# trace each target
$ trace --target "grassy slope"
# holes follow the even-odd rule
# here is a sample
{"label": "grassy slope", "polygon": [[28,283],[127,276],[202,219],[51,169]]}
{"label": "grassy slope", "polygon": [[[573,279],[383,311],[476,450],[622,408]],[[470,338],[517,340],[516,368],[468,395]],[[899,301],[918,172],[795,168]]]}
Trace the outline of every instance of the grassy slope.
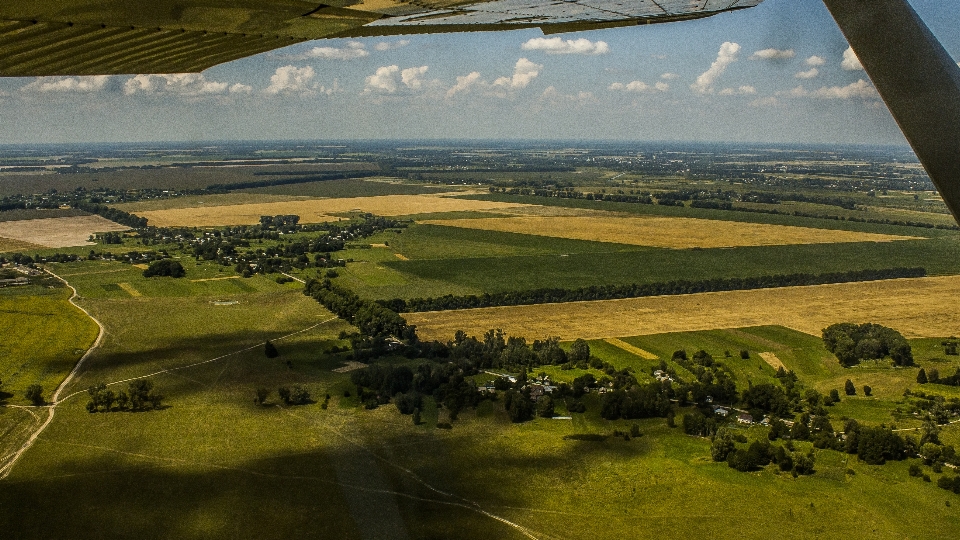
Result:
{"label": "grassy slope", "polygon": [[72,292],[67,288],[48,289],[30,286],[29,287],[0,289],[0,334],[8,337],[0,343],[0,378],[3,382],[2,391],[13,394],[10,403],[27,404],[22,395],[27,387],[33,384],[40,384],[44,389],[46,395],[59,385],[97,336],[98,328],[88,317],[68,302]]}
{"label": "grassy slope", "polygon": [[[469,509],[475,505],[530,528],[540,538],[651,538],[699,536],[733,530],[742,538],[841,536],[867,533],[876,538],[936,538],[960,529],[956,497],[908,475],[906,462],[871,468],[833,452],[818,452],[817,475],[797,479],[770,471],[745,475],[709,461],[709,442],[668,429],[660,419],[639,421],[643,437],[627,442],[612,438],[603,443],[563,440],[563,435],[628,429],[632,421],[600,421],[595,396],[587,397],[588,412],[571,420],[540,420],[512,425],[496,403],[462,415],[451,431],[434,429],[438,411],[426,406],[423,425],[415,427],[391,405],[370,412],[358,408],[357,398],[342,398],[349,376],[329,372],[340,358],[323,354],[344,324],[337,322],[277,343],[283,357],[267,361],[259,348],[199,367],[153,377],[155,384],[167,397],[167,409],[146,413],[87,414],[83,394],[67,401],[58,410],[57,419],[21,461],[0,492],[0,528],[34,536],[181,538],[273,537],[520,538],[518,533]],[[307,326],[329,315],[298,291],[261,280],[233,306],[215,306],[201,290],[171,290],[174,297],[95,297],[103,284],[116,283],[117,275],[87,274],[81,290],[86,305],[107,325],[111,335],[74,388],[219,356]],[[815,338],[778,328],[765,327],[624,339],[657,355],[702,347],[719,357],[724,349],[775,350],[790,367],[823,379],[833,375],[833,369],[818,371]],[[332,406],[258,407],[250,403],[254,388],[302,383],[317,399],[330,392]],[[592,342],[595,353],[619,366],[632,365],[639,371],[650,363],[603,342]],[[744,508],[757,509],[755,518],[743,520]],[[444,496],[427,488],[422,481],[454,496]],[[764,436],[760,429],[745,432],[751,437]]]}

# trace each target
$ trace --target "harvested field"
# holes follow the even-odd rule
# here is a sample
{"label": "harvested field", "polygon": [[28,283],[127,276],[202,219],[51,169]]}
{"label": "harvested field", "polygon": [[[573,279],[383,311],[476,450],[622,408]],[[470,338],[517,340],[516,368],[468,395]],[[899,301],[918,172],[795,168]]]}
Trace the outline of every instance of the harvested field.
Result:
{"label": "harvested field", "polygon": [[761,358],[775,370],[776,370],[782,367],[786,368],[785,367],[781,360],[772,352],[760,352],[759,355]]}
{"label": "harvested field", "polygon": [[93,233],[129,230],[129,227],[118,224],[95,215],[0,222],[0,237],[52,248],[95,245],[87,240]]}
{"label": "harvested field", "polygon": [[259,223],[260,216],[293,214],[300,215],[300,223],[318,223],[338,220],[332,215],[356,211],[367,212],[383,216],[397,216],[428,213],[462,211],[477,211],[528,206],[523,204],[461,199],[432,194],[428,195],[398,195],[348,198],[295,200],[275,202],[173,209],[138,212],[139,216],[146,217],[151,225],[164,227],[169,226],[191,226],[204,227],[234,225],[250,225]]}
{"label": "harvested field", "polygon": [[5,238],[0,238],[0,252],[14,252],[41,249],[45,246],[40,246],[40,245],[13,239]]}
{"label": "harvested field", "polygon": [[476,309],[404,314],[408,322],[417,326],[419,336],[425,340],[448,340],[460,329],[478,337],[491,328],[501,328],[509,334],[534,339],[553,335],[565,340],[578,338],[601,339],[614,337],[767,325],[780,325],[819,337],[824,327],[837,322],[872,322],[895,328],[909,338],[960,335],[960,315],[948,308],[950,301],[960,296],[960,276],[936,277],[825,285],[640,298],[632,299]]}
{"label": "harvested field", "polygon": [[606,338],[606,342],[632,354],[648,360],[659,360],[658,356],[650,352],[630,344],[617,338]]}
{"label": "harvested field", "polygon": [[916,237],[887,235],[848,231],[689,218],[660,217],[552,216],[525,216],[521,217],[439,220],[422,221],[426,224],[536,235],[561,238],[615,243],[642,246],[680,249],[689,248],[708,248],[853,242],[880,242],[920,239]]}

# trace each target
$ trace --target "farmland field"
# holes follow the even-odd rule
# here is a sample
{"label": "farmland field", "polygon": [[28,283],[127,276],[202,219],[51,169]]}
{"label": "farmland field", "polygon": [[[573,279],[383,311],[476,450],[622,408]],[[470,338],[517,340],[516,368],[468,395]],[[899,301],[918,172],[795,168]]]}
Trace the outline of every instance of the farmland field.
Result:
{"label": "farmland field", "polygon": [[567,340],[579,337],[594,339],[645,334],[765,325],[780,325],[818,336],[822,328],[840,321],[874,322],[896,328],[909,337],[946,336],[960,334],[960,319],[945,310],[945,302],[960,295],[960,276],[939,277],[711,293],[614,300],[503,307],[406,314],[407,320],[416,325],[420,334],[426,339],[443,339],[460,329],[477,336],[492,328],[501,328],[509,334],[533,338],[537,336],[558,336]]}
{"label": "farmland field", "polygon": [[519,203],[499,203],[430,195],[396,195],[329,199],[313,199],[282,202],[258,203],[183,209],[174,209],[138,212],[138,214],[148,219],[150,224],[156,226],[191,226],[204,227],[228,225],[257,224],[261,215],[300,215],[300,223],[314,223],[338,220],[332,215],[353,212],[367,212],[385,216],[399,216],[429,212],[441,212],[471,210],[477,211],[525,206]]}
{"label": "farmland field", "polygon": [[622,216],[542,217],[523,217],[424,221],[426,224],[584,240],[643,246],[680,249],[698,247],[702,248],[848,242],[882,242],[917,239],[909,237],[783,226],[716,221],[688,218],[626,217]]}
{"label": "farmland field", "polygon": [[[99,232],[124,231],[130,228],[107,220],[98,216],[88,215],[84,216],[8,221],[0,221],[0,237],[39,245],[50,248],[55,248],[75,246],[94,245],[88,239],[91,234]],[[23,249],[14,247],[13,249]]]}

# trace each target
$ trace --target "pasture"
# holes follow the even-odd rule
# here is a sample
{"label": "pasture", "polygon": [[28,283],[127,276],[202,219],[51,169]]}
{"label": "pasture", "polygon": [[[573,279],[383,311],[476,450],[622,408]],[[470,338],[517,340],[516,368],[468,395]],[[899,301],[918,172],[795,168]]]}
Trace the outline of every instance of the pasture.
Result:
{"label": "pasture", "polygon": [[356,212],[372,213],[383,216],[400,216],[425,213],[457,211],[478,211],[525,206],[519,203],[502,203],[462,199],[437,195],[399,195],[326,199],[306,199],[278,202],[239,204],[198,208],[175,208],[164,210],[153,210],[138,212],[140,216],[147,218],[150,224],[156,226],[185,226],[206,227],[232,225],[257,224],[261,215],[300,215],[300,223],[316,223],[338,220],[334,215]]}
{"label": "pasture", "polygon": [[456,227],[632,245],[678,249],[829,243],[862,242],[886,242],[900,240],[913,240],[917,237],[884,235],[781,225],[769,225],[688,218],[605,216],[580,216],[558,217],[524,216],[520,217],[423,221],[427,224]]}
{"label": "pasture", "polygon": [[[130,227],[123,226],[95,215],[63,217],[9,221],[0,221],[0,237],[11,240],[53,248],[94,245],[89,239],[90,235],[98,232],[127,231]],[[13,247],[12,249],[25,249]]]}
{"label": "pasture", "polygon": [[960,334],[960,317],[944,312],[944,301],[960,294],[960,276],[937,277],[709,293],[613,300],[502,307],[405,314],[405,318],[416,326],[423,339],[445,339],[460,329],[477,336],[491,328],[501,328],[509,334],[533,338],[539,336],[558,336],[565,340],[578,338],[599,339],[613,337],[766,325],[784,326],[812,335],[819,335],[822,328],[839,321],[873,322],[898,329],[907,337],[947,336]]}

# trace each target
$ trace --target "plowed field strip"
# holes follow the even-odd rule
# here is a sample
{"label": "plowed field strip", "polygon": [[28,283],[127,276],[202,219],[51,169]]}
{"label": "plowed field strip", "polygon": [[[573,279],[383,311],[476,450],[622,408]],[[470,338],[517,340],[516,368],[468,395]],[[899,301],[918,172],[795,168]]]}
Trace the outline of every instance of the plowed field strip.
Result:
{"label": "plowed field strip", "polygon": [[617,338],[608,338],[604,340],[610,344],[637,356],[649,360],[657,360],[660,358],[652,353],[630,344]]}

